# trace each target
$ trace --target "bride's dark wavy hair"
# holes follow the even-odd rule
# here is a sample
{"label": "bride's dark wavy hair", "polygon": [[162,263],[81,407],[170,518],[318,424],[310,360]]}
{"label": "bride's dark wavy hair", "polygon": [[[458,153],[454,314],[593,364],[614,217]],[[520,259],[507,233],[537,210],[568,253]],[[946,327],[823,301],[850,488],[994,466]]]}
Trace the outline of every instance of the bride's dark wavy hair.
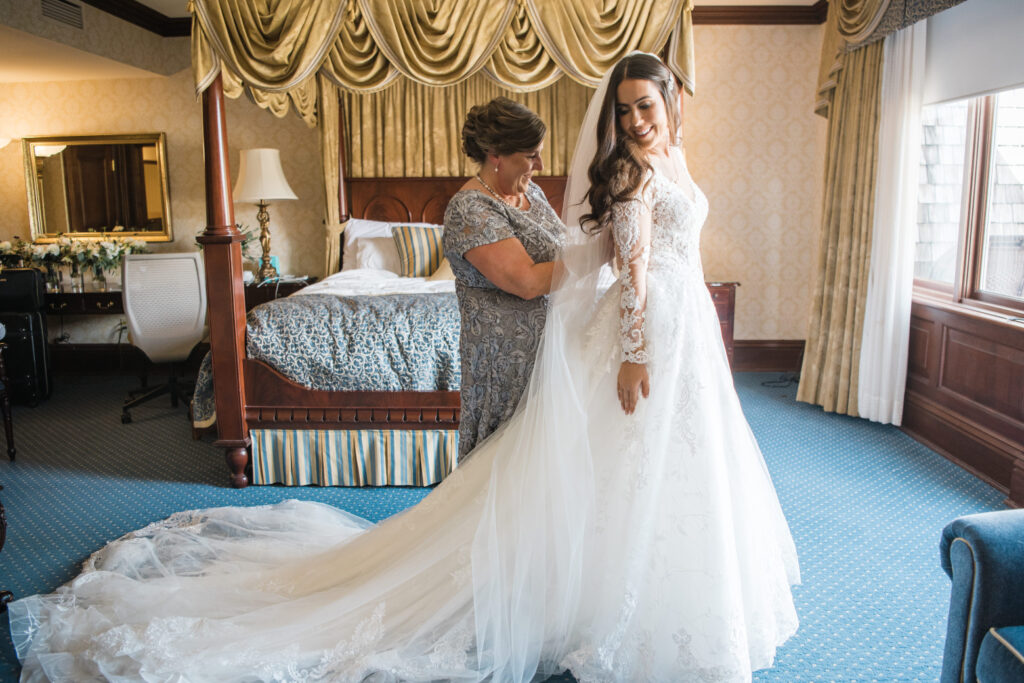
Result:
{"label": "bride's dark wavy hair", "polygon": [[639,79],[651,81],[657,88],[663,98],[670,130],[673,137],[679,129],[678,90],[674,76],[659,58],[645,54],[635,54],[623,58],[613,69],[601,107],[597,128],[597,150],[588,170],[590,188],[585,196],[590,202],[591,212],[581,215],[581,223],[587,231],[596,234],[602,230],[607,213],[615,203],[626,201],[635,196],[647,173],[651,167],[639,145],[621,128],[616,110],[618,85],[625,79]]}

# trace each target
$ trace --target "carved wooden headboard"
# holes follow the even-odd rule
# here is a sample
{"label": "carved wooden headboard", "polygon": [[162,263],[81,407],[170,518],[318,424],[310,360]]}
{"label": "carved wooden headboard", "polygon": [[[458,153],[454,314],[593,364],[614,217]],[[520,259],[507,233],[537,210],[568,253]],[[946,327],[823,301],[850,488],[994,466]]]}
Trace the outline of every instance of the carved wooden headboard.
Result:
{"label": "carved wooden headboard", "polygon": [[[431,177],[427,178],[351,178],[346,180],[348,204],[351,217],[391,222],[420,222],[442,224],[445,210],[450,197],[466,182],[466,178]],[[566,178],[562,176],[539,176],[534,179],[543,190],[557,214],[561,211]]]}

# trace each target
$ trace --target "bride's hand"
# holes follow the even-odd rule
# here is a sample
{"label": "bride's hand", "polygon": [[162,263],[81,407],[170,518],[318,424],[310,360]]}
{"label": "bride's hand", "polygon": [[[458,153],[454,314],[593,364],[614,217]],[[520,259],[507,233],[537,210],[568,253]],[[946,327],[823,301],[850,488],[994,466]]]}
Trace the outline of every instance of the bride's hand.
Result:
{"label": "bride's hand", "polygon": [[650,381],[646,365],[628,362],[622,362],[618,375],[617,384],[618,397],[624,412],[628,415],[633,413],[641,395],[645,398],[649,396]]}

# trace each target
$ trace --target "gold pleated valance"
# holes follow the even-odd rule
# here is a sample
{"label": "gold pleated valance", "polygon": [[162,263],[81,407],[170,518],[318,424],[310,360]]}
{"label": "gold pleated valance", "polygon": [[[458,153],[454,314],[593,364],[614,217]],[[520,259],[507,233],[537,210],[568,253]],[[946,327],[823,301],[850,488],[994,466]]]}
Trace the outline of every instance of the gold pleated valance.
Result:
{"label": "gold pleated valance", "polygon": [[815,112],[827,117],[838,80],[838,75],[843,67],[847,53],[883,39],[888,35],[958,4],[966,0],[830,0],[824,33]]}
{"label": "gold pleated valance", "polygon": [[343,89],[361,93],[378,91],[391,85],[400,74],[422,85],[441,86],[456,84],[480,72],[512,92],[530,92],[548,87],[564,75],[581,84],[594,87],[613,64],[634,49],[657,53],[668,44],[667,62],[691,94],[694,84],[691,11],[693,0],[493,0],[485,3],[472,0],[190,0],[193,15],[192,60],[197,93],[203,91],[220,73],[227,96],[236,97],[246,90],[255,102],[282,117],[292,106],[312,126],[316,121],[317,74]]}
{"label": "gold pleated valance", "polygon": [[833,0],[830,4],[835,7],[837,16],[836,25],[840,35],[849,43],[856,45],[864,41],[873,31],[890,6],[891,0]]}

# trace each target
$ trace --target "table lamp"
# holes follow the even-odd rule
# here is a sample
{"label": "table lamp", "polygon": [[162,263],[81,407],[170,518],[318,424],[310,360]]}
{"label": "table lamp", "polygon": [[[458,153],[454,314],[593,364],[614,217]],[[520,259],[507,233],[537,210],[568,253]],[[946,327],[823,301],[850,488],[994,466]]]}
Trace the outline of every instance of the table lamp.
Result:
{"label": "table lamp", "polygon": [[233,193],[233,201],[244,203],[253,203],[258,205],[257,219],[260,226],[260,241],[262,249],[261,264],[256,279],[260,282],[278,279],[278,272],[271,262],[270,247],[269,215],[267,209],[270,201],[297,199],[285,178],[280,161],[279,150],[267,148],[241,150],[240,155],[240,164],[238,177]]}

